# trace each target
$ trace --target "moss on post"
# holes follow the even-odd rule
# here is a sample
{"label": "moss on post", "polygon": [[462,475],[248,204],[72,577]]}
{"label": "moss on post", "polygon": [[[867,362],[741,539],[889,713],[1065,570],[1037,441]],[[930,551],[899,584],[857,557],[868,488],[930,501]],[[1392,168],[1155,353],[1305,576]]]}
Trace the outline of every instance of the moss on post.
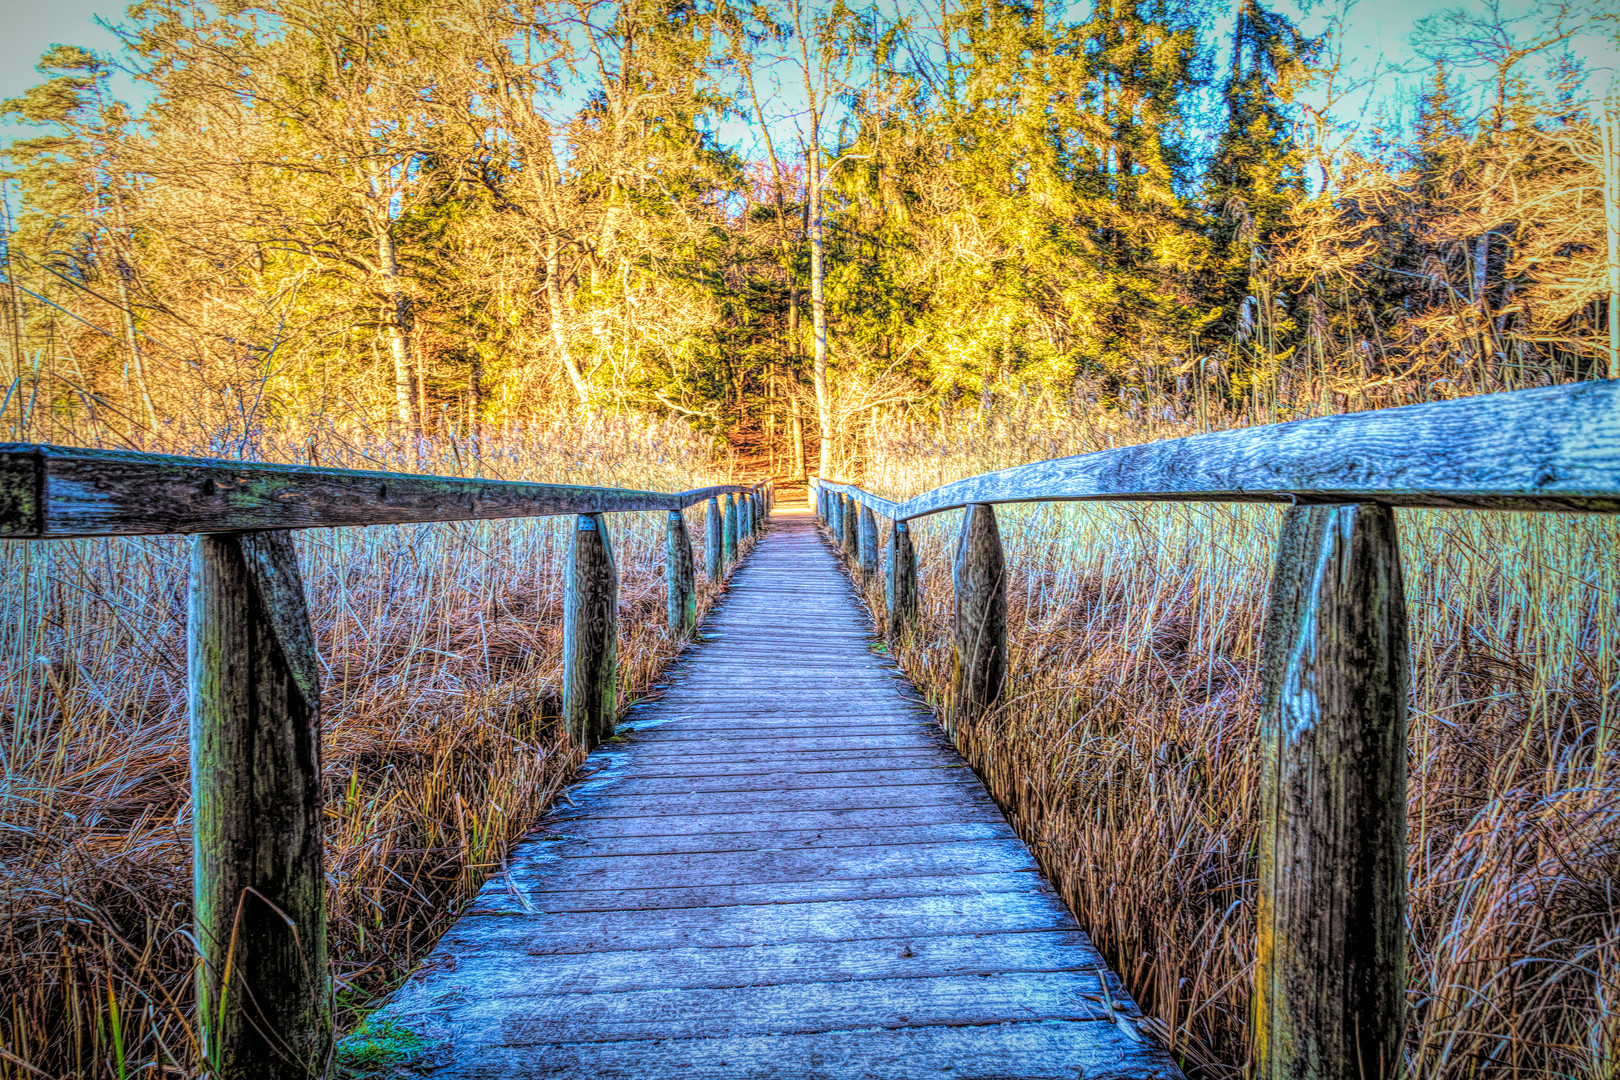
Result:
{"label": "moss on post", "polygon": [[327,962],[317,658],[301,581],[289,532],[198,535],[192,545],[188,629],[191,777],[194,811],[194,920],[201,961],[197,971],[198,1023],[205,1057],[218,1075],[232,1079],[321,1076],[332,1040],[331,995]]}
{"label": "moss on post", "polygon": [[562,718],[575,742],[589,749],[613,735],[617,703],[617,574],[602,514],[578,514],[565,568]]}
{"label": "moss on post", "polygon": [[705,572],[711,582],[717,583],[723,580],[724,569],[723,518],[717,497],[710,497],[707,501],[705,524]]}
{"label": "moss on post", "polygon": [[696,596],[694,554],[683,511],[669,511],[666,532],[666,576],[669,631],[673,636],[684,637],[693,630],[696,620]]}

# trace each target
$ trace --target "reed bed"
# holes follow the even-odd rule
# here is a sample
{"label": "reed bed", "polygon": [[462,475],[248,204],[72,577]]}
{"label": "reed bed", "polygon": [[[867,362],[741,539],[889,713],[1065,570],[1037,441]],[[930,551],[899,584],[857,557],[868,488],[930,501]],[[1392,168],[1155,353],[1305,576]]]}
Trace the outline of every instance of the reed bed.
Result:
{"label": "reed bed", "polygon": [[[1131,504],[998,507],[1008,569],[1009,683],[1002,708],[955,738],[1075,912],[1191,1075],[1225,1080],[1252,1074],[1246,1034],[1254,958],[1257,855],[1259,644],[1281,511],[1267,507]],[[1405,1072],[1429,1080],[1485,1076],[1611,1078],[1620,1072],[1620,779],[1616,775],[1614,728],[1620,717],[1620,522],[1597,517],[1400,510],[1413,679],[1409,854],[1409,1015]],[[893,498],[910,497],[947,480],[1036,459],[1190,432],[1093,412],[1072,414],[1025,400],[940,430],[894,426],[870,447],[866,488]],[[951,562],[959,513],[914,523],[922,591],[919,632],[895,647],[898,660],[941,712],[950,679]],[[881,625],[881,585],[867,595]]]}
{"label": "reed bed", "polygon": [[[193,1026],[185,621],[187,540],[158,538],[0,544],[0,755],[0,975],[10,999],[0,1018],[0,1076],[195,1076],[199,1056]],[[581,758],[558,725],[563,562],[572,518],[303,531],[295,535],[322,664],[330,934],[338,1001],[345,1022],[408,972],[546,808]],[[167,450],[377,467],[677,490],[713,482],[711,446],[677,425],[605,420],[403,447],[353,434],[255,444],[167,446]],[[609,518],[620,576],[620,700],[645,693],[680,646],[665,630],[664,513]],[[699,506],[688,512],[695,542],[703,542]],[[703,581],[700,611],[715,595]]]}

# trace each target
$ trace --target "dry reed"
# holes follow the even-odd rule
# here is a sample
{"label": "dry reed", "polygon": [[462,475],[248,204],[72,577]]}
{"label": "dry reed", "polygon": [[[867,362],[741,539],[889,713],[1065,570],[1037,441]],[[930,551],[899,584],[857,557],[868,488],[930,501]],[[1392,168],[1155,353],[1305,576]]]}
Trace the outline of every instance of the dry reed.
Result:
{"label": "dry reed", "polygon": [[[0,1076],[193,1076],[197,1062],[191,987],[189,804],[185,692],[186,540],[159,538],[0,544],[0,694],[5,786],[0,789],[0,978],[11,990],[0,1024]],[[572,519],[303,531],[295,534],[322,661],[330,931],[337,993],[345,1020],[395,982],[419,959],[547,805],[580,759],[556,724],[560,667],[561,569]],[[672,490],[712,483],[710,446],[676,425],[597,420],[585,425],[510,431],[476,446],[469,440],[402,448],[352,437],[254,446],[254,456],[376,468],[421,462],[425,470]],[[664,513],[615,515],[610,522],[620,574],[620,674],[624,701],[646,692],[679,648],[664,629]],[[231,454],[241,446],[206,445],[168,449]],[[700,506],[689,512],[695,543],[701,545]],[[705,581],[699,603],[705,609],[715,593]]]}
{"label": "dry reed", "polygon": [[[1246,1032],[1254,951],[1259,640],[1280,513],[1268,507],[1093,504],[998,508],[1008,567],[1009,682],[1003,707],[957,739],[1066,899],[1191,1075],[1223,1078],[1250,1075]],[[1620,1073],[1620,793],[1612,731],[1620,714],[1620,522],[1596,516],[1400,511],[1415,692],[1411,728],[1408,1074],[1432,1080],[1482,1076],[1610,1078]],[[1026,400],[946,429],[893,427],[869,449],[867,489],[905,498],[951,479],[1027,461],[1189,432],[1093,411],[1068,415]],[[922,590],[919,633],[897,647],[897,659],[938,707],[950,681],[951,559],[959,514],[914,523]],[[881,622],[881,590],[867,596]]]}

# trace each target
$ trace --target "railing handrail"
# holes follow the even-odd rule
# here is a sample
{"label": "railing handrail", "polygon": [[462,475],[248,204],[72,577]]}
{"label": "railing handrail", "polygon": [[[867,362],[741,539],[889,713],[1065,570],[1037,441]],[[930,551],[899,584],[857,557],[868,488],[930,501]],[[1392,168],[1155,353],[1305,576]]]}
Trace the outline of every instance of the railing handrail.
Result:
{"label": "railing handrail", "polygon": [[1620,380],[1601,380],[1223,431],[1031,463],[955,481],[899,503],[850,485],[814,477],[811,483],[848,497],[891,520],[904,521],[974,504],[1058,501],[1199,501],[1310,504],[1373,503],[1389,506],[1620,513]]}
{"label": "railing handrail", "polygon": [[660,510],[679,511],[719,495],[754,493],[766,483],[717,485],[675,493],[577,485],[484,479],[240,461],[25,443],[4,443],[0,445],[0,539],[64,539],[100,536],[182,534],[396,524]]}

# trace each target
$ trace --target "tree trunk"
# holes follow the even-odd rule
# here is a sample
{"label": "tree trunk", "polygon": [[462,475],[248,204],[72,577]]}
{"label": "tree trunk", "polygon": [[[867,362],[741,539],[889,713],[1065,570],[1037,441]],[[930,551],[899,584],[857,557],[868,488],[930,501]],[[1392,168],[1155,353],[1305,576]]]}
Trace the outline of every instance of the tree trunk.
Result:
{"label": "tree trunk", "polygon": [[811,248],[811,291],[814,335],[813,376],[821,438],[819,470],[821,476],[829,476],[832,458],[833,432],[831,404],[827,379],[827,325],[824,292],[824,270],[821,184],[818,133],[813,126],[811,147],[807,153],[809,168],[809,236]]}
{"label": "tree trunk", "polygon": [[566,306],[561,287],[560,258],[558,237],[554,234],[547,238],[545,253],[545,290],[550,311],[554,343],[560,360],[576,393],[579,403],[583,407],[588,406],[589,400],[586,386],[577,365],[572,357],[565,326],[566,316]]}
{"label": "tree trunk", "polygon": [[399,278],[396,249],[392,235],[390,222],[380,216],[374,223],[377,238],[379,263],[385,296],[384,310],[390,351],[393,362],[395,386],[396,420],[401,432],[409,436],[420,436],[420,420],[415,407],[415,376],[411,363],[410,316],[409,298],[404,294]]}

